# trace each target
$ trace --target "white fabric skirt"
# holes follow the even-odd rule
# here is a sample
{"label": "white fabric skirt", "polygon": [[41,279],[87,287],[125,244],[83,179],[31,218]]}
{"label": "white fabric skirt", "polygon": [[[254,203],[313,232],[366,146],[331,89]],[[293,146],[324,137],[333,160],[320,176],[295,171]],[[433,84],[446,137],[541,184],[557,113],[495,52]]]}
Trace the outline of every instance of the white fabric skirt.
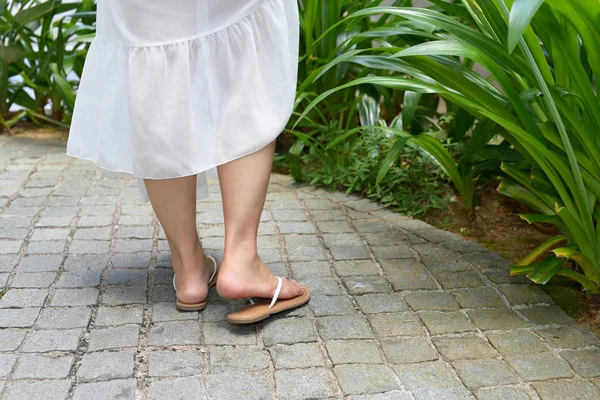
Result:
{"label": "white fabric skirt", "polygon": [[101,168],[133,174],[137,178],[143,200],[149,200],[142,179],[167,179],[197,174],[198,198],[207,197],[206,170],[257,151],[269,144],[282,132],[293,110],[297,77],[299,30],[297,0],[98,0],[97,32],[88,52],[78,90],[66,152],[71,156],[93,161]]}

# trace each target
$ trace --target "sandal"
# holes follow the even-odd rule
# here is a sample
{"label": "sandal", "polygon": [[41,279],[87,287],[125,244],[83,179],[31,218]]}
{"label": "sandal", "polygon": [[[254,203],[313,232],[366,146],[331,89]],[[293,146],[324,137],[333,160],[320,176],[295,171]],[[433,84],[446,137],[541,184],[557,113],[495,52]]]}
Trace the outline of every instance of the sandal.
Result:
{"label": "sandal", "polygon": [[[206,306],[207,300],[206,302],[206,298],[204,301],[196,303],[186,303],[176,300],[176,305],[177,309],[184,311],[198,311],[203,310]],[[213,272],[209,280],[208,287],[209,289],[217,283],[218,273],[217,268],[218,270],[218,265],[216,259],[212,256],[208,255],[207,257],[211,259],[214,263],[214,267]],[[173,286],[176,292],[177,290],[175,282],[176,277],[174,274],[173,281]]]}
{"label": "sandal", "polygon": [[309,301],[311,296],[308,288],[304,288],[304,293],[298,296],[288,299],[281,300],[277,302],[279,294],[283,285],[282,278],[278,277],[278,284],[271,302],[267,299],[263,299],[256,301],[250,300],[251,304],[243,307],[233,312],[228,314],[228,322],[235,324],[247,324],[257,322],[265,319],[272,315],[298,307],[305,304]]}

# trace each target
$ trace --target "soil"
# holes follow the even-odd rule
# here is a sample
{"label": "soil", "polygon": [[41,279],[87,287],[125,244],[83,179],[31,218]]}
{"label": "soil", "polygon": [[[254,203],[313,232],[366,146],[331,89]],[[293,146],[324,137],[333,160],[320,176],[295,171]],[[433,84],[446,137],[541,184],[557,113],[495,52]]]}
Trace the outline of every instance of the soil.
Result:
{"label": "soil", "polygon": [[[16,137],[20,137],[40,139],[66,139],[68,136],[68,130],[55,127],[57,126],[39,126],[30,122],[19,122],[11,127],[10,135]],[[4,135],[8,135],[8,131],[3,130],[0,134]]]}
{"label": "soil", "polygon": [[[424,220],[432,225],[461,235],[467,239],[484,245],[487,249],[497,252],[509,261],[514,263],[518,262],[545,240],[559,233],[554,227],[543,225],[534,226],[521,219],[516,213],[532,212],[521,204],[496,192],[497,182],[490,182],[485,186],[478,189],[478,201],[475,210],[475,217],[471,223],[465,214],[459,198],[448,209],[427,215]],[[568,280],[558,277],[552,279],[548,284],[541,286],[553,299],[555,303],[578,322],[600,336],[600,319],[597,315],[597,311],[589,312],[585,296],[578,285]]]}

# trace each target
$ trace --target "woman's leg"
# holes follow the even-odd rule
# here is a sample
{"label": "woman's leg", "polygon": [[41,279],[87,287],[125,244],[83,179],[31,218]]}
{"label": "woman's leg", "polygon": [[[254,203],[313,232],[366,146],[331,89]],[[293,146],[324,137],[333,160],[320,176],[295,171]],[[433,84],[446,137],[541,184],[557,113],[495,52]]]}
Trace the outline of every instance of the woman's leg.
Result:
{"label": "woman's leg", "polygon": [[[275,141],[261,150],[218,167],[218,172],[223,202],[225,229],[225,245],[224,254],[217,284],[217,291],[222,297],[230,299],[253,297],[260,297],[269,298],[273,296],[278,280],[260,259],[257,253],[257,234],[260,217],[264,205],[273,159]],[[284,280],[284,284],[280,293],[279,298],[285,299],[297,296],[303,293],[302,287],[296,282],[292,280]]]}
{"label": "woman's leg", "polygon": [[180,178],[155,180],[145,179],[144,182],[153,208],[165,232],[171,252],[172,263],[176,276],[177,297],[179,301],[186,303],[196,303],[204,300],[208,293],[208,280],[212,272],[212,262],[205,256],[199,241],[196,228],[196,175]]}

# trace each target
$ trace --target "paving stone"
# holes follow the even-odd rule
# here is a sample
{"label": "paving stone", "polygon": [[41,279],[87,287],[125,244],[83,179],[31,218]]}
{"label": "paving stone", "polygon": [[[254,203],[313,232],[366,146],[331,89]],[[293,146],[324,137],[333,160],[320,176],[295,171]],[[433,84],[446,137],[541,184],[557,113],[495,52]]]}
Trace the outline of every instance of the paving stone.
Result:
{"label": "paving stone", "polygon": [[516,384],[519,382],[517,377],[509,368],[505,363],[497,359],[481,359],[477,360],[459,360],[452,362],[452,364],[464,384],[471,390],[478,389],[483,387]]}
{"label": "paving stone", "polygon": [[398,312],[396,313],[392,313],[372,314],[368,315],[369,322],[376,336],[380,338],[383,337],[408,336],[417,336],[424,335],[425,331],[421,323],[414,313],[408,312]]}
{"label": "paving stone", "polygon": [[506,308],[501,308],[499,309],[484,309],[472,310],[467,312],[472,321],[474,322],[477,327],[483,330],[498,329],[512,329],[529,327],[529,323],[525,321],[510,309]]}
{"label": "paving stone", "polygon": [[326,366],[325,361],[319,345],[316,343],[298,343],[291,345],[277,345],[269,348],[275,367],[276,368],[304,368],[322,366]]}
{"label": "paving stone", "polygon": [[528,381],[534,381],[573,377],[574,373],[567,363],[559,357],[551,353],[543,353],[541,354],[511,357],[506,357],[506,360],[521,377]]}
{"label": "paving stone", "polygon": [[444,289],[468,288],[471,287],[480,287],[484,285],[484,284],[475,272],[471,271],[462,271],[458,272],[438,272],[435,276],[438,281]]}
{"label": "paving stone", "polygon": [[498,288],[506,297],[511,304],[516,305],[546,303],[548,304],[552,302],[551,298],[540,288],[529,284],[518,285],[512,284],[514,285],[502,286]]}
{"label": "paving stone", "polygon": [[54,357],[30,354],[24,354],[19,356],[15,369],[11,377],[13,379],[51,379],[66,378],[68,375],[74,360],[74,356]]}
{"label": "paving stone", "polygon": [[411,290],[428,289],[437,289],[437,286],[435,282],[428,273],[411,273],[413,272],[400,275],[388,275],[387,278],[390,283],[395,291]]}
{"label": "paving stone", "polygon": [[296,262],[289,264],[295,279],[311,278],[324,277],[331,277],[332,275],[330,268],[329,263],[322,261],[312,261],[308,262]]}
{"label": "paving stone", "polygon": [[108,272],[107,283],[110,285],[125,285],[129,286],[138,285],[145,285],[147,280],[147,270],[125,269],[114,269]]}
{"label": "paving stone", "polygon": [[478,400],[529,400],[532,398],[523,389],[514,387],[498,387],[494,388],[485,388],[481,389],[476,392],[476,396]]}
{"label": "paving stone", "polygon": [[289,222],[279,221],[277,224],[281,233],[284,234],[312,234],[316,233],[316,229],[312,223],[304,221],[305,222]]}
{"label": "paving stone", "polygon": [[212,346],[209,348],[210,356],[210,369],[211,373],[225,373],[236,370],[249,372],[267,369],[269,365],[267,352],[262,348],[243,346],[238,347],[224,346]]}
{"label": "paving stone", "polygon": [[535,306],[521,309],[519,310],[536,325],[566,325],[575,324],[574,320],[565,313],[562,309],[557,306]]}
{"label": "paving stone", "polygon": [[317,328],[321,336],[324,340],[345,339],[370,339],[374,337],[370,330],[368,325],[360,315],[355,315],[333,316],[317,317]]}
{"label": "paving stone", "polygon": [[114,305],[144,304],[147,302],[146,295],[146,287],[138,285],[136,286],[126,286],[128,287],[112,286],[108,287],[104,293],[103,293],[101,302],[106,305]]}
{"label": "paving stone", "polygon": [[23,240],[27,234],[28,229],[24,227],[22,228],[18,228],[10,227],[8,228],[0,227],[0,239],[4,239]]}
{"label": "paving stone", "polygon": [[540,329],[535,331],[538,335],[544,338],[549,345],[556,348],[575,348],[600,344],[600,339],[584,327],[576,325],[578,326],[563,326],[559,328]]}
{"label": "paving stone", "polygon": [[42,392],[45,400],[62,400],[67,399],[71,384],[71,380],[52,380],[50,381],[14,381],[7,390],[5,398],[9,400],[28,399],[37,399]]}
{"label": "paving stone", "polygon": [[23,341],[25,337],[27,330],[25,329],[2,329],[2,335],[0,335],[0,351],[11,351],[16,350]]}
{"label": "paving stone", "polygon": [[109,252],[110,241],[104,240],[73,240],[69,247],[69,252],[73,254],[104,254]]}
{"label": "paving stone", "polygon": [[145,269],[149,266],[151,257],[151,253],[147,252],[140,252],[136,253],[127,253],[117,254],[113,255],[111,260],[114,268],[132,268]]}
{"label": "paving stone", "polygon": [[401,338],[397,339],[388,339],[380,341],[385,356],[389,363],[396,364],[418,363],[419,362],[437,360],[439,357],[438,353],[428,340],[427,338]]}
{"label": "paving stone", "polygon": [[426,389],[457,388],[463,388],[463,386],[454,372],[445,363],[438,361],[413,364],[407,364],[394,367],[396,373],[402,383],[404,388],[410,391],[416,391]]}
{"label": "paving stone", "polygon": [[335,378],[331,371],[325,368],[295,369],[275,371],[275,375],[276,395],[278,399],[296,399],[300,400],[308,398],[325,398],[335,396],[338,392]]}
{"label": "paving stone", "polygon": [[600,396],[600,390],[590,383],[589,382],[574,380],[557,380],[559,381],[541,382],[531,384],[543,400],[562,400],[566,399],[589,400],[597,400]]}
{"label": "paving stone", "polygon": [[127,325],[110,328],[100,329],[95,329],[90,331],[88,351],[93,351],[111,349],[116,349],[124,347],[137,347],[140,328],[135,325]]}
{"label": "paving stone", "polygon": [[346,215],[343,210],[335,209],[329,209],[327,210],[311,210],[310,215],[314,221],[341,221],[346,220]]}
{"label": "paving stone", "polygon": [[56,278],[57,274],[54,272],[44,272],[24,273],[18,272],[14,277],[10,287],[17,288],[44,288],[49,287],[53,283]]}
{"label": "paving stone", "polygon": [[0,328],[10,328],[29,327],[33,326],[35,320],[40,312],[40,308],[24,308],[22,309],[0,309]]}
{"label": "paving stone", "polygon": [[101,270],[85,270],[81,271],[66,271],[60,274],[59,278],[54,287],[61,288],[72,288],[95,287],[99,286],[100,284],[102,272]]}
{"label": "paving stone", "polygon": [[17,355],[13,354],[0,354],[0,378],[6,378],[11,372],[15,364],[17,359]]}
{"label": "paving stone", "polygon": [[[202,323],[209,322],[214,322],[223,321],[227,319],[227,314],[241,307],[246,304],[243,300],[239,300],[235,301],[212,301],[210,307],[208,307],[200,313]],[[191,313],[178,312],[178,314],[185,316]],[[163,303],[169,305],[173,308],[175,308],[173,303]],[[157,304],[163,304],[162,302]],[[167,315],[171,315],[168,312]]]}
{"label": "paving stone", "polygon": [[83,331],[82,329],[71,329],[69,330],[41,330],[29,332],[26,336],[24,341],[20,349],[23,352],[40,352],[38,353],[53,351],[74,351],[77,349],[79,339]]}
{"label": "paving stone", "polygon": [[109,307],[102,306],[98,308],[98,312],[95,321],[95,327],[130,324],[142,324],[143,310],[140,306],[123,308]]}
{"label": "paving stone", "polygon": [[65,240],[50,240],[46,241],[30,241],[26,251],[26,255],[37,254],[61,254],[64,250],[65,244]]}
{"label": "paving stone", "polygon": [[[153,302],[168,302],[175,303],[176,299],[176,293],[174,289],[172,284],[165,285],[158,285],[154,286],[153,290],[152,299]],[[210,292],[207,300],[211,301]]]}
{"label": "paving stone", "polygon": [[9,289],[2,297],[0,300],[0,308],[13,308],[36,307],[42,307],[48,294],[48,289]]}
{"label": "paving stone", "polygon": [[152,250],[153,242],[151,239],[115,239],[115,253],[124,253],[145,252],[149,252]]}
{"label": "paving stone", "polygon": [[318,295],[331,295],[329,296],[338,295],[344,295],[340,288],[337,282],[332,278],[316,278],[314,279],[302,279],[302,284],[309,288],[313,296]]}
{"label": "paving stone", "polygon": [[338,315],[352,314],[356,311],[350,299],[345,296],[312,296],[311,300],[309,304],[315,315],[315,316]]}
{"label": "paving stone", "polygon": [[135,399],[136,383],[136,379],[116,379],[104,382],[84,383],[77,385],[74,392],[74,400],[107,399],[131,400]]}
{"label": "paving stone", "polygon": [[[121,215],[119,219],[119,225],[150,225],[152,222],[152,215]],[[214,219],[216,223],[221,222],[217,215]]]}
{"label": "paving stone", "polygon": [[[311,320],[307,318],[285,318],[281,319],[276,319],[266,322],[263,328],[263,341],[266,346],[270,346],[274,344],[290,344],[304,342],[312,342],[317,340]],[[343,317],[321,317],[325,319],[330,318],[345,318]]]}
{"label": "paving stone", "polygon": [[475,331],[476,329],[475,325],[461,312],[457,311],[453,312],[444,312],[425,311],[417,313],[429,331],[434,335]]}
{"label": "paving stone", "polygon": [[36,329],[67,329],[87,326],[91,317],[91,308],[87,307],[59,307],[55,308],[45,308],[42,312],[35,325]]}
{"label": "paving stone", "polygon": [[120,226],[116,232],[115,237],[120,239],[124,238],[147,239],[152,239],[154,230],[154,226]]}
{"label": "paving stone", "polygon": [[195,398],[205,398],[205,390],[201,385],[199,379],[196,377],[181,377],[183,378],[163,379],[161,380],[151,381],[149,385],[147,398],[150,400],[161,400],[165,399],[176,400],[185,400]]}
{"label": "paving stone", "polygon": [[382,313],[386,313],[404,311],[408,310],[408,307],[399,294],[365,294],[365,295],[354,297],[363,313],[369,314]]}
{"label": "paving stone", "polygon": [[334,260],[352,260],[371,259],[365,247],[363,246],[333,246],[329,248]]}
{"label": "paving stone", "polygon": [[375,341],[357,340],[333,340],[325,343],[328,354],[334,365],[335,364],[372,364],[385,363],[376,342]]}
{"label": "paving stone", "polygon": [[73,239],[76,240],[109,240],[112,230],[112,226],[107,226],[105,227],[79,228],[75,232]]}
{"label": "paving stone", "polygon": [[389,293],[391,290],[390,285],[384,277],[380,276],[361,276],[359,277],[348,277],[342,278],[345,285],[350,293],[354,295],[358,295],[370,293]]}
{"label": "paving stone", "polygon": [[[37,227],[66,227],[70,226],[74,218],[71,216],[42,216],[35,225]],[[80,219],[78,226],[83,226]],[[109,225],[111,221],[110,221],[105,225]]]}
{"label": "paving stone", "polygon": [[486,341],[479,337],[475,336],[468,337],[441,337],[433,338],[433,342],[437,349],[445,360],[450,361],[461,359],[468,359],[489,358],[494,357],[498,354],[494,350]]}
{"label": "paving stone", "polygon": [[413,293],[407,294],[404,298],[408,305],[414,310],[427,310],[448,311],[457,310],[461,307],[454,299],[451,294],[444,292],[422,292],[420,293]]}
{"label": "paving stone", "polygon": [[[400,231],[396,230],[391,230],[388,226],[374,225],[371,227],[360,226],[364,224],[357,224],[357,230],[362,233],[363,238],[372,246],[391,246],[396,245],[399,243],[409,243],[406,234]],[[383,228],[379,230],[373,230],[377,227]],[[370,232],[365,233],[364,229],[370,230]]]}
{"label": "paving stone", "polygon": [[506,307],[499,296],[492,288],[486,287],[480,287],[478,288],[472,288],[452,291],[452,294],[462,308],[488,308]]}
{"label": "paving stone", "polygon": [[64,270],[73,272],[74,271],[80,272],[85,271],[103,271],[107,268],[108,264],[108,256],[105,254],[92,254],[88,255],[69,255],[65,261],[64,266]]}
{"label": "paving stone", "polygon": [[8,282],[9,274],[7,273],[0,273],[0,288],[4,288],[6,286]]}
{"label": "paving stone", "polygon": [[[293,262],[296,261],[323,261],[327,260],[327,257],[325,251],[322,247],[300,247],[287,250],[289,260]],[[265,262],[264,257],[261,256]]]}
{"label": "paving stone", "polygon": [[325,233],[322,235],[325,245],[329,248],[333,247],[346,246],[363,246],[363,242],[361,238],[358,234],[354,233]]}
{"label": "paving stone", "polygon": [[470,400],[473,398],[471,392],[466,389],[462,388],[437,388],[433,389],[421,389],[414,392],[414,396],[416,400],[442,399],[449,400]]}
{"label": "paving stone", "polygon": [[262,373],[248,373],[236,371],[232,373],[214,374],[210,374],[206,376],[206,383],[208,398],[211,399],[226,399],[224,398],[239,399],[270,400],[271,396],[268,378]]}
{"label": "paving stone", "polygon": [[95,305],[99,296],[99,291],[95,288],[81,288],[77,289],[56,289],[53,297],[51,303],[52,306],[82,306]]}
{"label": "paving stone", "polygon": [[352,400],[412,400],[414,399],[411,393],[398,390],[394,390],[383,393],[371,394],[352,396]]}
{"label": "paving stone", "polygon": [[43,229],[39,228],[34,230],[32,235],[29,240],[33,241],[62,240],[66,239],[70,232],[70,228],[53,228]]}
{"label": "paving stone", "polygon": [[152,377],[183,376],[201,375],[204,368],[204,353],[197,350],[179,350],[175,351],[167,350],[149,351],[148,371],[148,375]]}
{"label": "paving stone", "polygon": [[333,264],[335,271],[338,276],[354,276],[375,275],[379,275],[379,270],[376,264],[371,260],[344,260],[342,261],[335,261]]}
{"label": "paving stone", "polygon": [[135,350],[121,350],[116,352],[101,352],[91,353],[83,355],[77,374],[78,378],[82,381],[101,380],[109,380],[132,377],[133,371]]}
{"label": "paving stone", "polygon": [[505,267],[510,265],[510,262],[509,262],[497,253],[491,252],[484,252],[480,253],[466,254],[464,257],[470,261],[475,266],[480,269]]}
{"label": "paving stone", "polygon": [[161,302],[153,304],[152,319],[153,322],[171,321],[182,320],[198,320],[198,313],[192,312],[182,312],[178,310],[173,302]]}
{"label": "paving stone", "polygon": [[346,395],[377,393],[394,390],[400,388],[397,378],[389,367],[381,364],[355,364],[351,365],[338,365],[334,367],[334,372],[345,396]]}
{"label": "paving stone", "polygon": [[[150,326],[148,338],[148,344],[152,346],[193,345],[198,345],[202,343],[202,333],[201,328],[197,322],[165,322],[153,324]],[[205,332],[209,327],[205,326]]]}
{"label": "paving stone", "polygon": [[525,355],[534,355],[540,353],[548,352],[549,348],[535,335],[529,331],[510,331],[512,332],[489,333],[487,335],[493,346],[505,357]]}
{"label": "paving stone", "polygon": [[415,254],[410,246],[406,244],[399,244],[392,246],[372,246],[372,250],[375,255],[377,259],[410,259],[415,257]]}
{"label": "paving stone", "polygon": [[62,255],[30,255],[24,257],[19,263],[17,267],[17,272],[43,272],[58,271],[63,259]]}
{"label": "paving stone", "polygon": [[600,350],[596,348],[597,349],[575,350],[566,351],[559,353],[571,366],[576,373],[583,377],[587,378],[600,376]]}
{"label": "paving stone", "polygon": [[0,255],[0,272],[12,272],[14,268],[18,261],[18,259],[16,256],[12,256]]}
{"label": "paving stone", "polygon": [[317,223],[318,229],[323,233],[354,233],[354,228],[351,224],[346,221],[322,221]]}

